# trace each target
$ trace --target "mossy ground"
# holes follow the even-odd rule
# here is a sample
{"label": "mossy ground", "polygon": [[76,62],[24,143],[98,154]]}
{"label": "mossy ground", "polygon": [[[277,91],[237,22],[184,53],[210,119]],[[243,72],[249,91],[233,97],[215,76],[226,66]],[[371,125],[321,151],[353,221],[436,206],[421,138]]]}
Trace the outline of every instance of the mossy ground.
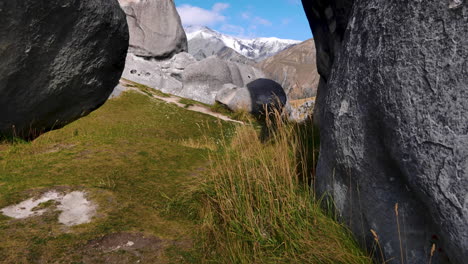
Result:
{"label": "mossy ground", "polygon": [[[32,142],[0,142],[0,208],[14,204],[50,189],[66,190],[85,190],[98,205],[98,214],[91,223],[70,228],[66,228],[57,223],[57,213],[52,211],[43,216],[20,220],[14,220],[0,215],[0,263],[82,263],[89,241],[109,234],[121,232],[134,232],[156,237],[167,242],[158,258],[158,263],[182,262],[185,251],[190,251],[196,223],[176,214],[164,214],[168,199],[176,197],[201,179],[208,165],[208,149],[215,149],[223,131],[232,131],[233,125],[202,114],[189,111],[133,91],[124,94],[119,98],[110,100],[95,112],[61,129],[44,134]],[[143,258],[148,263],[153,263],[154,259]],[[166,248],[170,248],[172,253],[168,255]],[[124,255],[131,253],[119,252]]]}

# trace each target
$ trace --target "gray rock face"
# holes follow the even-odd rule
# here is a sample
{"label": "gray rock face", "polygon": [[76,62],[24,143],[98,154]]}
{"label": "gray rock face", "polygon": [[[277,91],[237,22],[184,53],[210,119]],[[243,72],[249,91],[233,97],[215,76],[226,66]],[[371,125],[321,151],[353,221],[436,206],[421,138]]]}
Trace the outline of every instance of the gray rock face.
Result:
{"label": "gray rock face", "polygon": [[178,95],[208,104],[214,104],[216,95],[222,88],[224,84],[232,83],[237,86],[241,87],[253,80],[264,77],[264,74],[259,70],[251,66],[231,62],[227,62],[216,57],[213,56],[188,66],[182,74],[184,87]]}
{"label": "gray rock face", "polygon": [[[321,135],[321,147],[317,175],[317,187],[320,193],[332,193],[338,210],[361,241],[371,247],[372,239],[369,230],[373,229],[378,233],[387,260],[394,257],[397,262],[403,257],[405,263],[427,263],[432,243],[436,244],[437,250],[431,263],[445,263],[448,257],[451,263],[465,263],[468,256],[468,29],[468,9],[466,3],[454,5],[453,1],[398,1],[362,0],[308,1],[302,0],[315,36],[317,52],[318,70],[322,77],[318,93],[318,113]],[[393,208],[397,202],[399,206],[397,217]],[[400,237],[398,232],[397,219],[400,225]]]}
{"label": "gray rock face", "polygon": [[222,49],[218,51],[215,55],[221,59],[228,61],[244,64],[249,65],[254,65],[255,61],[244,56],[240,54],[233,49],[228,47],[223,47]]}
{"label": "gray rock face", "polygon": [[227,84],[223,86],[223,89],[218,92],[216,96],[216,101],[227,106],[231,111],[245,110],[254,114],[260,114],[265,111],[265,106],[271,110],[274,107],[281,107],[285,105],[287,100],[286,95],[281,85],[271,80],[261,78],[263,79],[258,79],[251,82],[245,87],[240,88],[232,84]]}
{"label": "gray rock face", "polygon": [[206,39],[198,38],[194,38],[196,39],[189,40],[188,43],[188,47],[189,53],[190,53],[198,60],[202,60],[206,58],[217,54],[221,50],[225,47],[226,47],[224,43],[220,41],[207,41]]}
{"label": "gray rock face", "polygon": [[58,128],[94,110],[104,103],[118,82],[123,69],[128,45],[128,31],[124,14],[116,1],[102,0],[84,0],[80,1],[60,0],[39,1],[33,0],[2,0],[0,6],[0,135],[14,135],[26,138],[33,138],[45,131]]}
{"label": "gray rock face", "polygon": [[186,36],[182,26],[181,21],[174,4],[173,0],[118,0],[126,14],[130,33],[130,47],[129,52],[139,56],[160,59],[164,59],[169,58],[180,52],[186,52],[188,49]]}
{"label": "gray rock face", "polygon": [[130,53],[127,56],[125,69],[122,77],[129,80],[154,88],[163,92],[178,95],[183,87],[181,74],[185,68],[185,67],[197,61],[190,54],[184,53],[177,54],[171,59],[161,61],[157,60],[145,59]]}
{"label": "gray rock face", "polygon": [[175,55],[173,58],[161,61],[141,58],[132,54],[128,54],[126,62],[126,66],[122,77],[148,86],[166,93],[202,102],[208,104],[214,104],[216,95],[222,88],[224,84],[233,83],[239,86],[243,86],[247,83],[253,80],[264,77],[263,73],[252,66],[229,62],[224,61],[214,56],[198,62],[192,55],[183,52]]}

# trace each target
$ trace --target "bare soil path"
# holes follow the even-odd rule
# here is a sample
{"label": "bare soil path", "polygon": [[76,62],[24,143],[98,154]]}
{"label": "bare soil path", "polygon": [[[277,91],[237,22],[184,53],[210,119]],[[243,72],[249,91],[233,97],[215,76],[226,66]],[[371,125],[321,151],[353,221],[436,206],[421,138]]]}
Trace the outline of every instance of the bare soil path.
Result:
{"label": "bare soil path", "polygon": [[[161,96],[151,93],[152,97],[163,101],[169,103],[173,103],[179,107],[184,108],[188,110],[201,113],[206,114],[225,121],[237,123],[244,124],[243,122],[233,119],[225,115],[213,111],[209,108],[205,106],[201,105],[193,104],[194,105],[189,104],[185,104],[180,102],[182,98],[173,95]],[[136,88],[135,87],[135,83],[124,79],[121,79],[119,84],[125,87],[129,90],[134,90],[140,92],[143,92]]]}

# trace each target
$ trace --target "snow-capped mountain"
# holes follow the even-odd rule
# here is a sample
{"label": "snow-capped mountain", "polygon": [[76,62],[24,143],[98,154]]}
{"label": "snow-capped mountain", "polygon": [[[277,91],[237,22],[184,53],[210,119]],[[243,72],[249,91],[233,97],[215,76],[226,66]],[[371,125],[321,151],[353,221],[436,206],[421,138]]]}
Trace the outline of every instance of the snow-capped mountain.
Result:
{"label": "snow-capped mountain", "polygon": [[260,61],[301,42],[302,41],[273,38],[275,37],[267,38],[243,39],[223,34],[206,27],[185,27],[189,46],[189,52],[197,58],[201,59],[208,56],[215,55],[221,50],[226,47],[231,49],[244,56],[255,61]]}

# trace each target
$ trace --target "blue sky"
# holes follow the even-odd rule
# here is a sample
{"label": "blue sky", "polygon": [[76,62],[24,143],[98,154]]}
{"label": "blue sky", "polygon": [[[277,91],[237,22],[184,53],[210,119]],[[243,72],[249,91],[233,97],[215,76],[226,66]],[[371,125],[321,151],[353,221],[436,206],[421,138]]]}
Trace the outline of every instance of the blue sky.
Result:
{"label": "blue sky", "polygon": [[244,38],[265,37],[275,37],[287,39],[304,40],[311,38],[312,34],[304,12],[300,0],[195,0],[175,0],[176,5],[181,16],[184,25],[196,25],[207,26],[220,32]]}

